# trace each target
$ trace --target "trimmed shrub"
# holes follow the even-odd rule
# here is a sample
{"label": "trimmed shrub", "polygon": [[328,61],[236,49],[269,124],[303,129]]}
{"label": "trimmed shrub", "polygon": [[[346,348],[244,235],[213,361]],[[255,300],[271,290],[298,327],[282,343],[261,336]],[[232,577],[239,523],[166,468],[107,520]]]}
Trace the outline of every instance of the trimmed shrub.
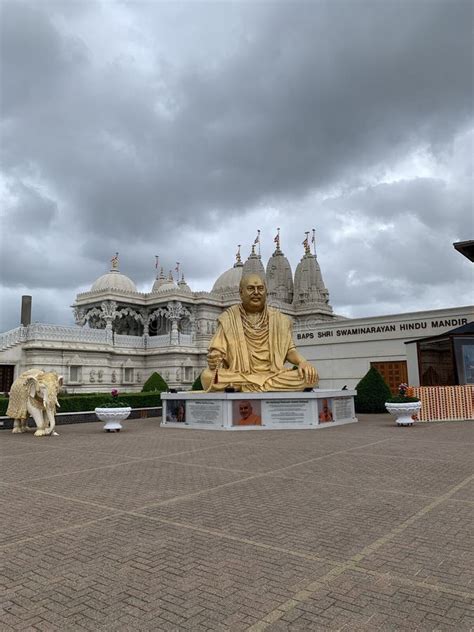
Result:
{"label": "trimmed shrub", "polygon": [[[56,409],[56,413],[79,412],[93,411],[96,407],[100,407],[106,402],[110,402],[110,394],[106,393],[93,393],[89,394],[65,395],[58,397],[60,407]],[[152,393],[127,393],[119,394],[117,399],[125,403],[133,408],[139,408],[156,407],[161,406],[160,393],[154,392]],[[5,415],[8,405],[8,398],[0,397],[0,415]]]}
{"label": "trimmed shrub", "polygon": [[193,391],[200,391],[204,390],[202,385],[200,375],[195,379],[191,389]]}
{"label": "trimmed shrub", "polygon": [[[82,394],[59,397],[58,400],[61,407],[57,409],[57,413],[66,412],[74,412],[93,411],[96,407],[100,407],[105,403],[110,401],[110,395],[107,393],[97,393],[93,394]],[[156,407],[161,405],[160,393],[154,393],[120,393],[117,398],[119,400],[134,408]]]}
{"label": "trimmed shrub", "polygon": [[359,413],[383,413],[387,412],[384,405],[392,396],[390,389],[379,372],[375,368],[371,367],[367,373],[360,381],[356,387],[357,394],[355,398],[355,410]]}
{"label": "trimmed shrub", "polygon": [[160,392],[167,391],[169,387],[166,382],[159,373],[155,372],[146,380],[143,386],[142,392],[147,392],[156,391]]}
{"label": "trimmed shrub", "polygon": [[132,408],[137,408],[154,407],[161,406],[161,402],[160,393],[156,392],[150,392],[146,393],[129,393],[123,396],[123,397],[128,403]]}

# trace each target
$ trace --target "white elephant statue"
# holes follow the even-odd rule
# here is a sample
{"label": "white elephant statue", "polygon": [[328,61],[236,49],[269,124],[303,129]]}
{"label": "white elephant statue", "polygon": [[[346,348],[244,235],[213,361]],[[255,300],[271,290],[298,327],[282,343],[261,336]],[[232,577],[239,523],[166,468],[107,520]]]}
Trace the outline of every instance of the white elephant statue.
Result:
{"label": "white elephant statue", "polygon": [[58,435],[55,431],[55,416],[56,408],[59,404],[57,399],[58,393],[63,383],[63,377],[54,372],[46,372],[35,368],[24,372],[13,382],[9,395],[9,403],[6,415],[14,419],[13,433],[22,433],[28,431],[27,420],[30,415],[36,423],[37,429],[34,436]]}

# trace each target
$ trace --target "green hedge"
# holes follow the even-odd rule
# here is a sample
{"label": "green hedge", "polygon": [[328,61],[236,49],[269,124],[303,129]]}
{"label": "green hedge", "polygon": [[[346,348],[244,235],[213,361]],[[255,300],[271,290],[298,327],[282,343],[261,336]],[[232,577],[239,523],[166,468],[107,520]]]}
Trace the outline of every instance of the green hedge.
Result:
{"label": "green hedge", "polygon": [[168,390],[168,385],[161,375],[155,371],[145,382],[142,389],[142,392],[152,392],[157,391],[162,392]]}
{"label": "green hedge", "polygon": [[195,380],[192,386],[191,390],[194,391],[200,391],[204,390],[202,384],[200,374]]}
{"label": "green hedge", "polygon": [[[106,393],[97,393],[59,396],[58,400],[61,407],[57,409],[56,413],[73,412],[93,411],[96,407],[100,407],[103,403],[110,400],[110,395],[107,391]],[[160,393],[127,393],[119,394],[118,399],[128,404],[133,408],[157,407],[161,405]],[[5,415],[8,405],[8,398],[0,397],[0,415]]]}
{"label": "green hedge", "polygon": [[355,398],[355,410],[359,413],[386,413],[385,402],[393,396],[390,389],[379,372],[375,368],[371,367],[367,373],[356,386],[357,394]]}

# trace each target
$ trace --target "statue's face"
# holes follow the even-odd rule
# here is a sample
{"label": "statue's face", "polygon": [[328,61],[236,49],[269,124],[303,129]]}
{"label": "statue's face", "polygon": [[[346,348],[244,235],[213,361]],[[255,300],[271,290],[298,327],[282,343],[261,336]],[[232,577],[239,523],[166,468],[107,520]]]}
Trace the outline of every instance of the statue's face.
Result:
{"label": "statue's face", "polygon": [[240,285],[240,296],[244,309],[249,312],[259,312],[263,310],[265,306],[267,293],[265,284],[261,278],[257,275],[250,275],[243,278]]}

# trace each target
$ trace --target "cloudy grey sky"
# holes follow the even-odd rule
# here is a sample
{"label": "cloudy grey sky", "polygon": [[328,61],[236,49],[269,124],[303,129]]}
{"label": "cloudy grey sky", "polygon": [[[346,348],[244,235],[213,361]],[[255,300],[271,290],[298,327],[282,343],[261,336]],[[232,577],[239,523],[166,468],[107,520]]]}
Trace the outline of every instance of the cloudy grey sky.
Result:
{"label": "cloudy grey sky", "polygon": [[316,228],[318,257],[334,310],[350,317],[473,304],[472,264],[453,249],[452,242],[473,239],[473,3],[469,0],[335,0],[304,2],[173,2],[113,0],[1,0],[1,121],[0,332],[18,325],[21,294],[33,294],[33,320],[66,324],[73,323],[71,305],[77,292],[87,290],[95,279],[109,269],[111,255],[120,252],[120,269],[144,292],[154,283],[154,255],[168,271],[178,260],[192,289],[210,289],[216,277],[233,264],[237,243],[246,257],[259,228],[263,260],[270,256],[277,227],[281,228],[282,248],[294,268],[302,255],[304,232]]}

